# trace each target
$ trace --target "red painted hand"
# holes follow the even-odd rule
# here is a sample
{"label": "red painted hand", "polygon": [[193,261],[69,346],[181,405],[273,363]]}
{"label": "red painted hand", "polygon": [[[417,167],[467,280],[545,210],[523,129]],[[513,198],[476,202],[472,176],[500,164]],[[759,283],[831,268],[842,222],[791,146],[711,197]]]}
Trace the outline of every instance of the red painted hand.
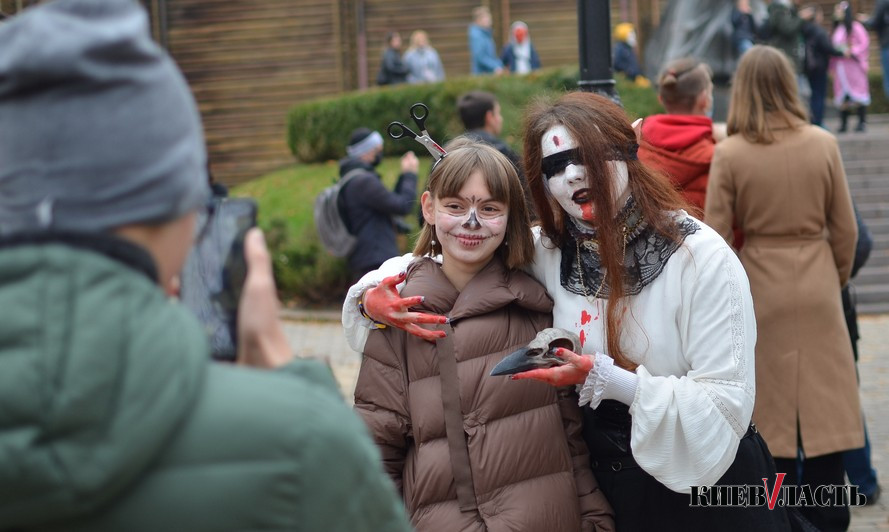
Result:
{"label": "red painted hand", "polygon": [[593,367],[594,355],[579,355],[567,349],[559,348],[554,351],[555,355],[565,360],[567,364],[550,368],[536,369],[516,374],[511,376],[511,380],[533,379],[548,383],[556,387],[583,384]]}
{"label": "red painted hand", "polygon": [[444,331],[430,330],[422,328],[418,324],[445,324],[449,319],[445,316],[409,311],[410,307],[420,304],[424,300],[423,296],[417,296],[402,298],[395,287],[405,279],[405,272],[398,275],[385,278],[380,285],[370,289],[364,295],[364,311],[372,320],[404,330],[409,333],[425,340],[434,342],[434,341],[447,335]]}

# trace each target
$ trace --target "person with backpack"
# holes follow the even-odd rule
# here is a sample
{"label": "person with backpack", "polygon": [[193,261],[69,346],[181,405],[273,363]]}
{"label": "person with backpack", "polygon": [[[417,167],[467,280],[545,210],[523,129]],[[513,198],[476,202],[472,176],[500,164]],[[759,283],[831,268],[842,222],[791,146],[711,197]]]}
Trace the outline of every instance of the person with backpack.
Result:
{"label": "person with backpack", "polygon": [[396,227],[393,216],[409,214],[413,209],[416,201],[419,161],[412,151],[407,153],[401,158],[401,173],[392,192],[386,188],[375,168],[382,161],[383,139],[381,133],[365,128],[358,128],[352,132],[347,149],[347,156],[340,161],[339,171],[341,180],[354,171],[341,189],[338,200],[339,211],[349,232],[357,238],[355,246],[348,255],[347,262],[354,281],[366,273],[376,269],[386,260],[399,254],[396,238]]}

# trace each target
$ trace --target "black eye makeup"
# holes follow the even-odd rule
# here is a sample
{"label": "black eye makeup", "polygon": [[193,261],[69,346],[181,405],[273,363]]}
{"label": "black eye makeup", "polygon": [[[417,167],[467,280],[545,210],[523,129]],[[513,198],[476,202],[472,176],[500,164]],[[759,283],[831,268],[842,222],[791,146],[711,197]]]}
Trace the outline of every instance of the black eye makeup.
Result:
{"label": "black eye makeup", "polygon": [[576,148],[556,153],[543,158],[541,163],[542,173],[546,179],[552,178],[565,170],[570,164],[579,164],[579,152]]}

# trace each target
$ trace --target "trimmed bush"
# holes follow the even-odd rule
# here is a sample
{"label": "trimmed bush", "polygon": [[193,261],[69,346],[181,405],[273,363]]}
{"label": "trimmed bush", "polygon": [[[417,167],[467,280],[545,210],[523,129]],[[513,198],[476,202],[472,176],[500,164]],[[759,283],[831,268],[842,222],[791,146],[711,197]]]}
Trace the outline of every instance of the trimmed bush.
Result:
{"label": "trimmed bush", "polygon": [[[552,96],[577,87],[578,68],[562,67],[543,70],[523,76],[490,76],[457,78],[439,83],[385,87],[349,93],[333,98],[311,101],[293,107],[288,116],[288,143],[293,154],[302,162],[319,162],[342,157],[351,131],[359,127],[367,127],[379,131],[385,136],[388,123],[398,120],[415,129],[409,114],[410,106],[418,102],[426,103],[430,110],[426,126],[435,140],[442,143],[464,132],[456,111],[456,101],[462,93],[472,90],[485,90],[497,95],[504,119],[504,129],[501,136],[516,149],[520,143],[521,116],[527,103],[537,97]],[[617,88],[627,111],[633,118],[661,112],[654,89],[641,88],[620,79]],[[409,141],[394,142],[386,136],[383,153],[390,156],[399,155],[409,150],[419,153],[422,147]]]}

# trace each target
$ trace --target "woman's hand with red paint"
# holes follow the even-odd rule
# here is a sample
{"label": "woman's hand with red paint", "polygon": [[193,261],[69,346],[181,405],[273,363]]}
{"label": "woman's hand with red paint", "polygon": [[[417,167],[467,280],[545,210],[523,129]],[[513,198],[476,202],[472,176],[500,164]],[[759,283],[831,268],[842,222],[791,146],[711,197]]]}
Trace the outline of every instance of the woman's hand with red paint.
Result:
{"label": "woman's hand with red paint", "polygon": [[385,278],[378,286],[367,290],[363,298],[364,312],[373,321],[404,330],[409,333],[422,339],[433,342],[437,339],[445,337],[446,332],[438,330],[430,330],[422,328],[417,324],[445,324],[449,319],[445,316],[409,311],[410,307],[423,303],[423,296],[416,296],[404,298],[400,297],[396,286],[404,280],[406,274],[403,272],[398,275]]}
{"label": "woman's hand with red paint", "polygon": [[585,382],[589,373],[593,369],[594,355],[579,355],[567,349],[559,348],[552,353],[556,356],[566,361],[567,364],[550,368],[536,369],[523,372],[510,376],[512,380],[532,379],[541,381],[558,387],[581,384]]}

